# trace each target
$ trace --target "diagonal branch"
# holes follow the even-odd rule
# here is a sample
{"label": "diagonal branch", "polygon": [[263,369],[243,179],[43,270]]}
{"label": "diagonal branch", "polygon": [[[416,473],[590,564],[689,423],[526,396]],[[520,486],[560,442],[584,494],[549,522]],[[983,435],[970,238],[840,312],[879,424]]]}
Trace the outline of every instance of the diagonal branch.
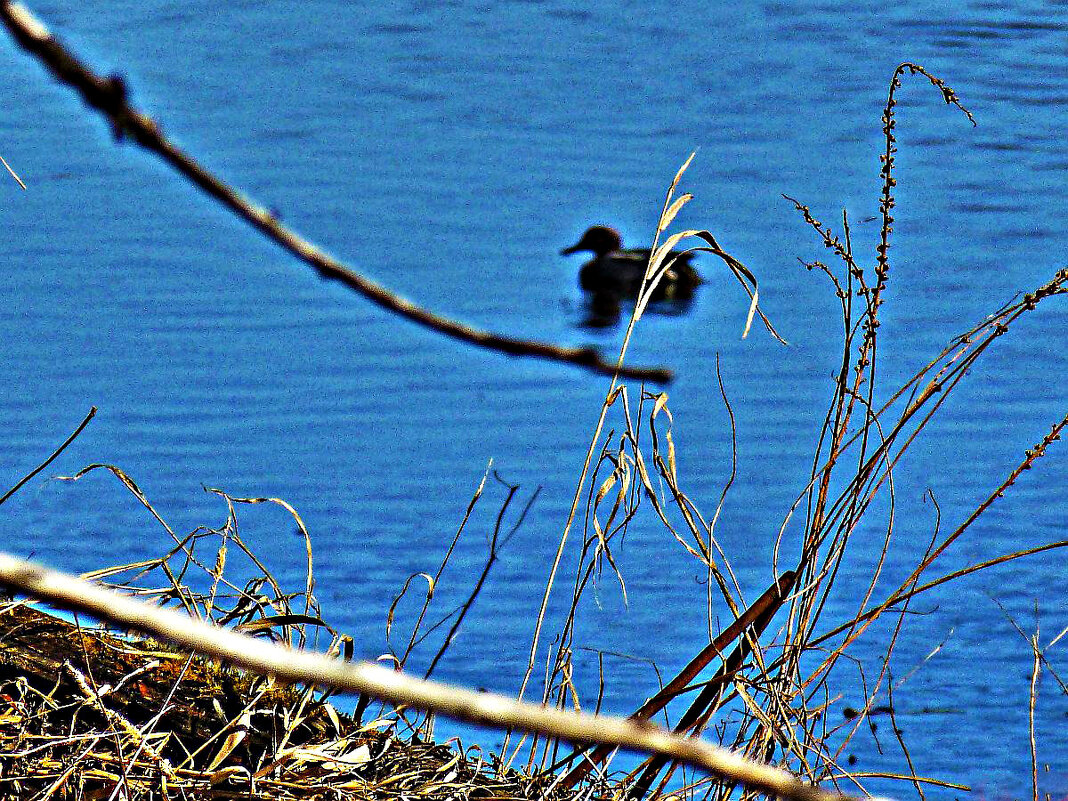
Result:
{"label": "diagonal branch", "polygon": [[149,605],[69,575],[0,552],[0,585],[179,645],[287,683],[302,682],[369,694],[393,704],[405,704],[481,725],[537,731],[574,742],[598,743],[654,753],[703,769],[715,775],[767,794],[797,801],[841,801],[841,797],[805,783],[784,770],[749,760],[716,745],[667,732],[647,721],[637,721],[552,709],[489,693],[481,693],[419,679],[370,663],[344,662],[319,654],[288,648],[196,620],[175,611]]}
{"label": "diagonal branch", "polygon": [[481,330],[430,312],[361,275],[282,224],[269,210],[255,203],[208,171],[164,136],[154,121],[130,104],[125,83],[120,76],[100,77],[55,39],[46,27],[22,4],[0,0],[0,19],[20,46],[45,64],[57,80],[75,88],[86,103],[107,117],[117,139],[128,137],[146,149],[152,151],[205,192],[280,246],[316,270],[322,278],[338,281],[377,305],[434,331],[475,346],[514,356],[524,356],[576,365],[600,374],[664,383],[671,381],[672,371],[662,367],[647,368],[621,367],[603,360],[596,348],[589,347],[569,348],[547,343],[504,336]]}

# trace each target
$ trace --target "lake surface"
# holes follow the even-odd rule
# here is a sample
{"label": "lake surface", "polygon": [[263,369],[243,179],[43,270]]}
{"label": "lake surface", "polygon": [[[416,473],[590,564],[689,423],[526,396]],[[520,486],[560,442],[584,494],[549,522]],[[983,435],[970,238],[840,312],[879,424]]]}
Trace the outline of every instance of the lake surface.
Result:
{"label": "lake surface", "polygon": [[[577,258],[557,255],[592,223],[614,224],[633,246],[650,242],[666,187],[691,150],[699,150],[682,187],[696,195],[678,222],[710,230],[760,278],[762,307],[792,345],[784,349],[759,329],[743,340],[743,293],[709,256],[698,259],[709,280],[687,316],[646,316],[631,343],[630,364],[667,364],[678,374],[669,391],[682,485],[709,515],[731,470],[731,433],[716,381],[717,356],[737,422],[739,469],[716,530],[749,598],[768,586],[775,533],[805,481],[839,353],[836,303],[827,281],[799,263],[829,256],[781,193],[796,197],[833,226],[848,208],[855,247],[871,265],[878,232],[880,117],[893,67],[909,59],[944,77],[978,119],[975,128],[922,78],[907,79],[898,97],[898,202],[882,344],[884,393],[934,356],[945,342],[1064,266],[1068,243],[1068,3],[598,3],[581,9],[561,2],[345,4],[172,3],[154,0],[95,8],[51,1],[32,8],[98,69],[123,73],[135,98],[184,148],[311,239],[394,291],[440,313],[501,333],[617,351],[623,332],[584,330]],[[133,146],[115,146],[105,125],[4,37],[0,151],[31,187],[24,193],[5,177],[1,372],[0,485],[9,486],[53,451],[93,404],[101,412],[47,475],[106,461],[130,473],[175,531],[224,524],[227,508],[202,487],[285,499],[298,509],[314,540],[318,595],[334,624],[354,633],[362,657],[383,653],[386,608],[409,574],[434,569],[488,463],[537,501],[491,577],[438,677],[513,693],[523,673],[534,615],[608,382],[575,369],[474,350],[397,319],[293,262]],[[899,722],[920,774],[972,785],[982,797],[1030,793],[1027,695],[1033,653],[1014,625],[1046,644],[1068,625],[1068,572],[1057,550],[948,585],[918,601],[892,662]],[[1065,411],[1065,304],[1054,298],[994,346],[897,471],[897,532],[887,586],[916,560],[933,532],[932,490],[946,531],[961,522]],[[616,555],[628,583],[629,606],[607,574],[583,611],[579,644],[636,658],[611,662],[604,709],[626,713],[656,688],[649,659],[670,675],[704,642],[704,596],[696,566],[645,509]],[[158,554],[169,538],[114,480],[100,472],[76,484],[37,479],[3,507],[3,548],[76,572]],[[939,572],[1066,536],[1068,465],[1062,442],[963,538]],[[1068,794],[1068,701],[1048,672],[1040,683],[1036,723],[1044,792]],[[241,509],[242,533],[294,587],[303,579],[303,545],[281,509]],[[479,569],[504,489],[492,479],[441,589],[442,611],[462,601]],[[879,741],[863,734],[849,747],[859,770],[906,770],[886,722]],[[853,541],[862,567],[880,544],[881,517]],[[576,658],[588,704],[596,693],[596,655],[584,650]],[[1068,666],[1063,644],[1046,655],[1062,679]],[[846,681],[839,706],[864,703]],[[875,672],[882,641],[862,646]],[[872,783],[873,789],[905,796],[907,785]]]}

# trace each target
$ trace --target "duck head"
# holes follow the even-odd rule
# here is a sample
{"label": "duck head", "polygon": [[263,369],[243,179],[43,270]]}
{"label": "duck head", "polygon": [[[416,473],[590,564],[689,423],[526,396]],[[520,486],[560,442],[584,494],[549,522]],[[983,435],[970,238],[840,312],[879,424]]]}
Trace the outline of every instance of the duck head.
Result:
{"label": "duck head", "polygon": [[621,235],[610,227],[597,225],[590,228],[585,232],[578,243],[561,251],[561,255],[569,255],[577,252],[590,251],[598,257],[620,250],[622,245]]}

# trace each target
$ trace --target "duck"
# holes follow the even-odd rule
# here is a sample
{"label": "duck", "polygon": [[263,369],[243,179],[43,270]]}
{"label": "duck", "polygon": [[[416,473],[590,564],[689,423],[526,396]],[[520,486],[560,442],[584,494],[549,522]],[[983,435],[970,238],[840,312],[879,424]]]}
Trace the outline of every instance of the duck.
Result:
{"label": "duck", "polygon": [[[595,225],[586,230],[577,243],[560,251],[562,256],[582,252],[591,252],[595,256],[581,267],[579,274],[579,282],[582,289],[596,296],[622,298],[635,298],[639,292],[650,257],[650,249],[623,249],[620,233],[609,226]],[[703,281],[691,262],[693,254],[685,251],[670,251],[667,261],[671,266],[658,284],[652,300],[686,300],[692,298],[696,288]]]}

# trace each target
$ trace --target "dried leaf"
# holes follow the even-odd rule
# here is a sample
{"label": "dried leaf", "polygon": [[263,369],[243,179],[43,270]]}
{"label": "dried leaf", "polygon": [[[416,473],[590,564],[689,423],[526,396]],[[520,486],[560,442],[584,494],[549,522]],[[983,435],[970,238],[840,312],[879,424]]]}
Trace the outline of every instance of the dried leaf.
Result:
{"label": "dried leaf", "polygon": [[334,742],[312,747],[298,747],[290,750],[286,753],[292,760],[302,763],[314,763],[321,764],[323,768],[329,771],[339,771],[347,767],[351,768],[365,764],[371,760],[369,745],[363,744],[350,751],[344,751],[351,742],[347,739]]}
{"label": "dried leaf", "polygon": [[665,240],[656,250],[652,255],[646,277],[648,279],[655,274],[670,252],[679,242],[688,237],[699,233],[693,230],[686,230],[672,235]]}
{"label": "dried leaf", "polygon": [[299,614],[271,615],[262,619],[240,624],[234,627],[234,630],[253,634],[272,629],[276,627],[291,625],[304,624],[326,627],[325,622],[317,617]]}
{"label": "dried leaf", "polygon": [[654,420],[659,413],[665,408],[669,398],[668,393],[664,392],[658,394],[656,397],[656,401],[653,409],[650,415],[650,420]]}
{"label": "dried leaf", "polygon": [[387,614],[386,633],[388,639],[392,628],[394,616],[398,605],[408,591],[412,581],[418,577],[422,577],[427,581],[428,587],[426,596],[426,600],[430,601],[433,597],[435,589],[435,583],[434,578],[427,574],[421,572],[408,577],[400,593],[396,596],[391,604]]}
{"label": "dried leaf", "polygon": [[251,710],[246,709],[232,731],[225,738],[219,751],[206,768],[208,772],[214,771],[237,747],[246,738],[251,722]]}
{"label": "dried leaf", "polygon": [[687,170],[695,156],[697,151],[694,150],[679,169],[672,183],[671,188],[672,193],[677,186],[686,170]]}
{"label": "dried leaf", "polygon": [[602,484],[597,493],[595,498],[594,505],[599,505],[611,489],[613,485],[618,481],[614,471]]}
{"label": "dried leaf", "polygon": [[332,704],[326,703],[321,707],[329,719],[333,727],[336,734],[340,735],[341,731],[341,724],[340,719],[335,709]]}
{"label": "dried leaf", "polygon": [[685,193],[673,202],[666,210],[660,219],[658,231],[662,232],[666,230],[674,219],[677,214],[686,203],[693,199],[693,195],[689,193]]}

